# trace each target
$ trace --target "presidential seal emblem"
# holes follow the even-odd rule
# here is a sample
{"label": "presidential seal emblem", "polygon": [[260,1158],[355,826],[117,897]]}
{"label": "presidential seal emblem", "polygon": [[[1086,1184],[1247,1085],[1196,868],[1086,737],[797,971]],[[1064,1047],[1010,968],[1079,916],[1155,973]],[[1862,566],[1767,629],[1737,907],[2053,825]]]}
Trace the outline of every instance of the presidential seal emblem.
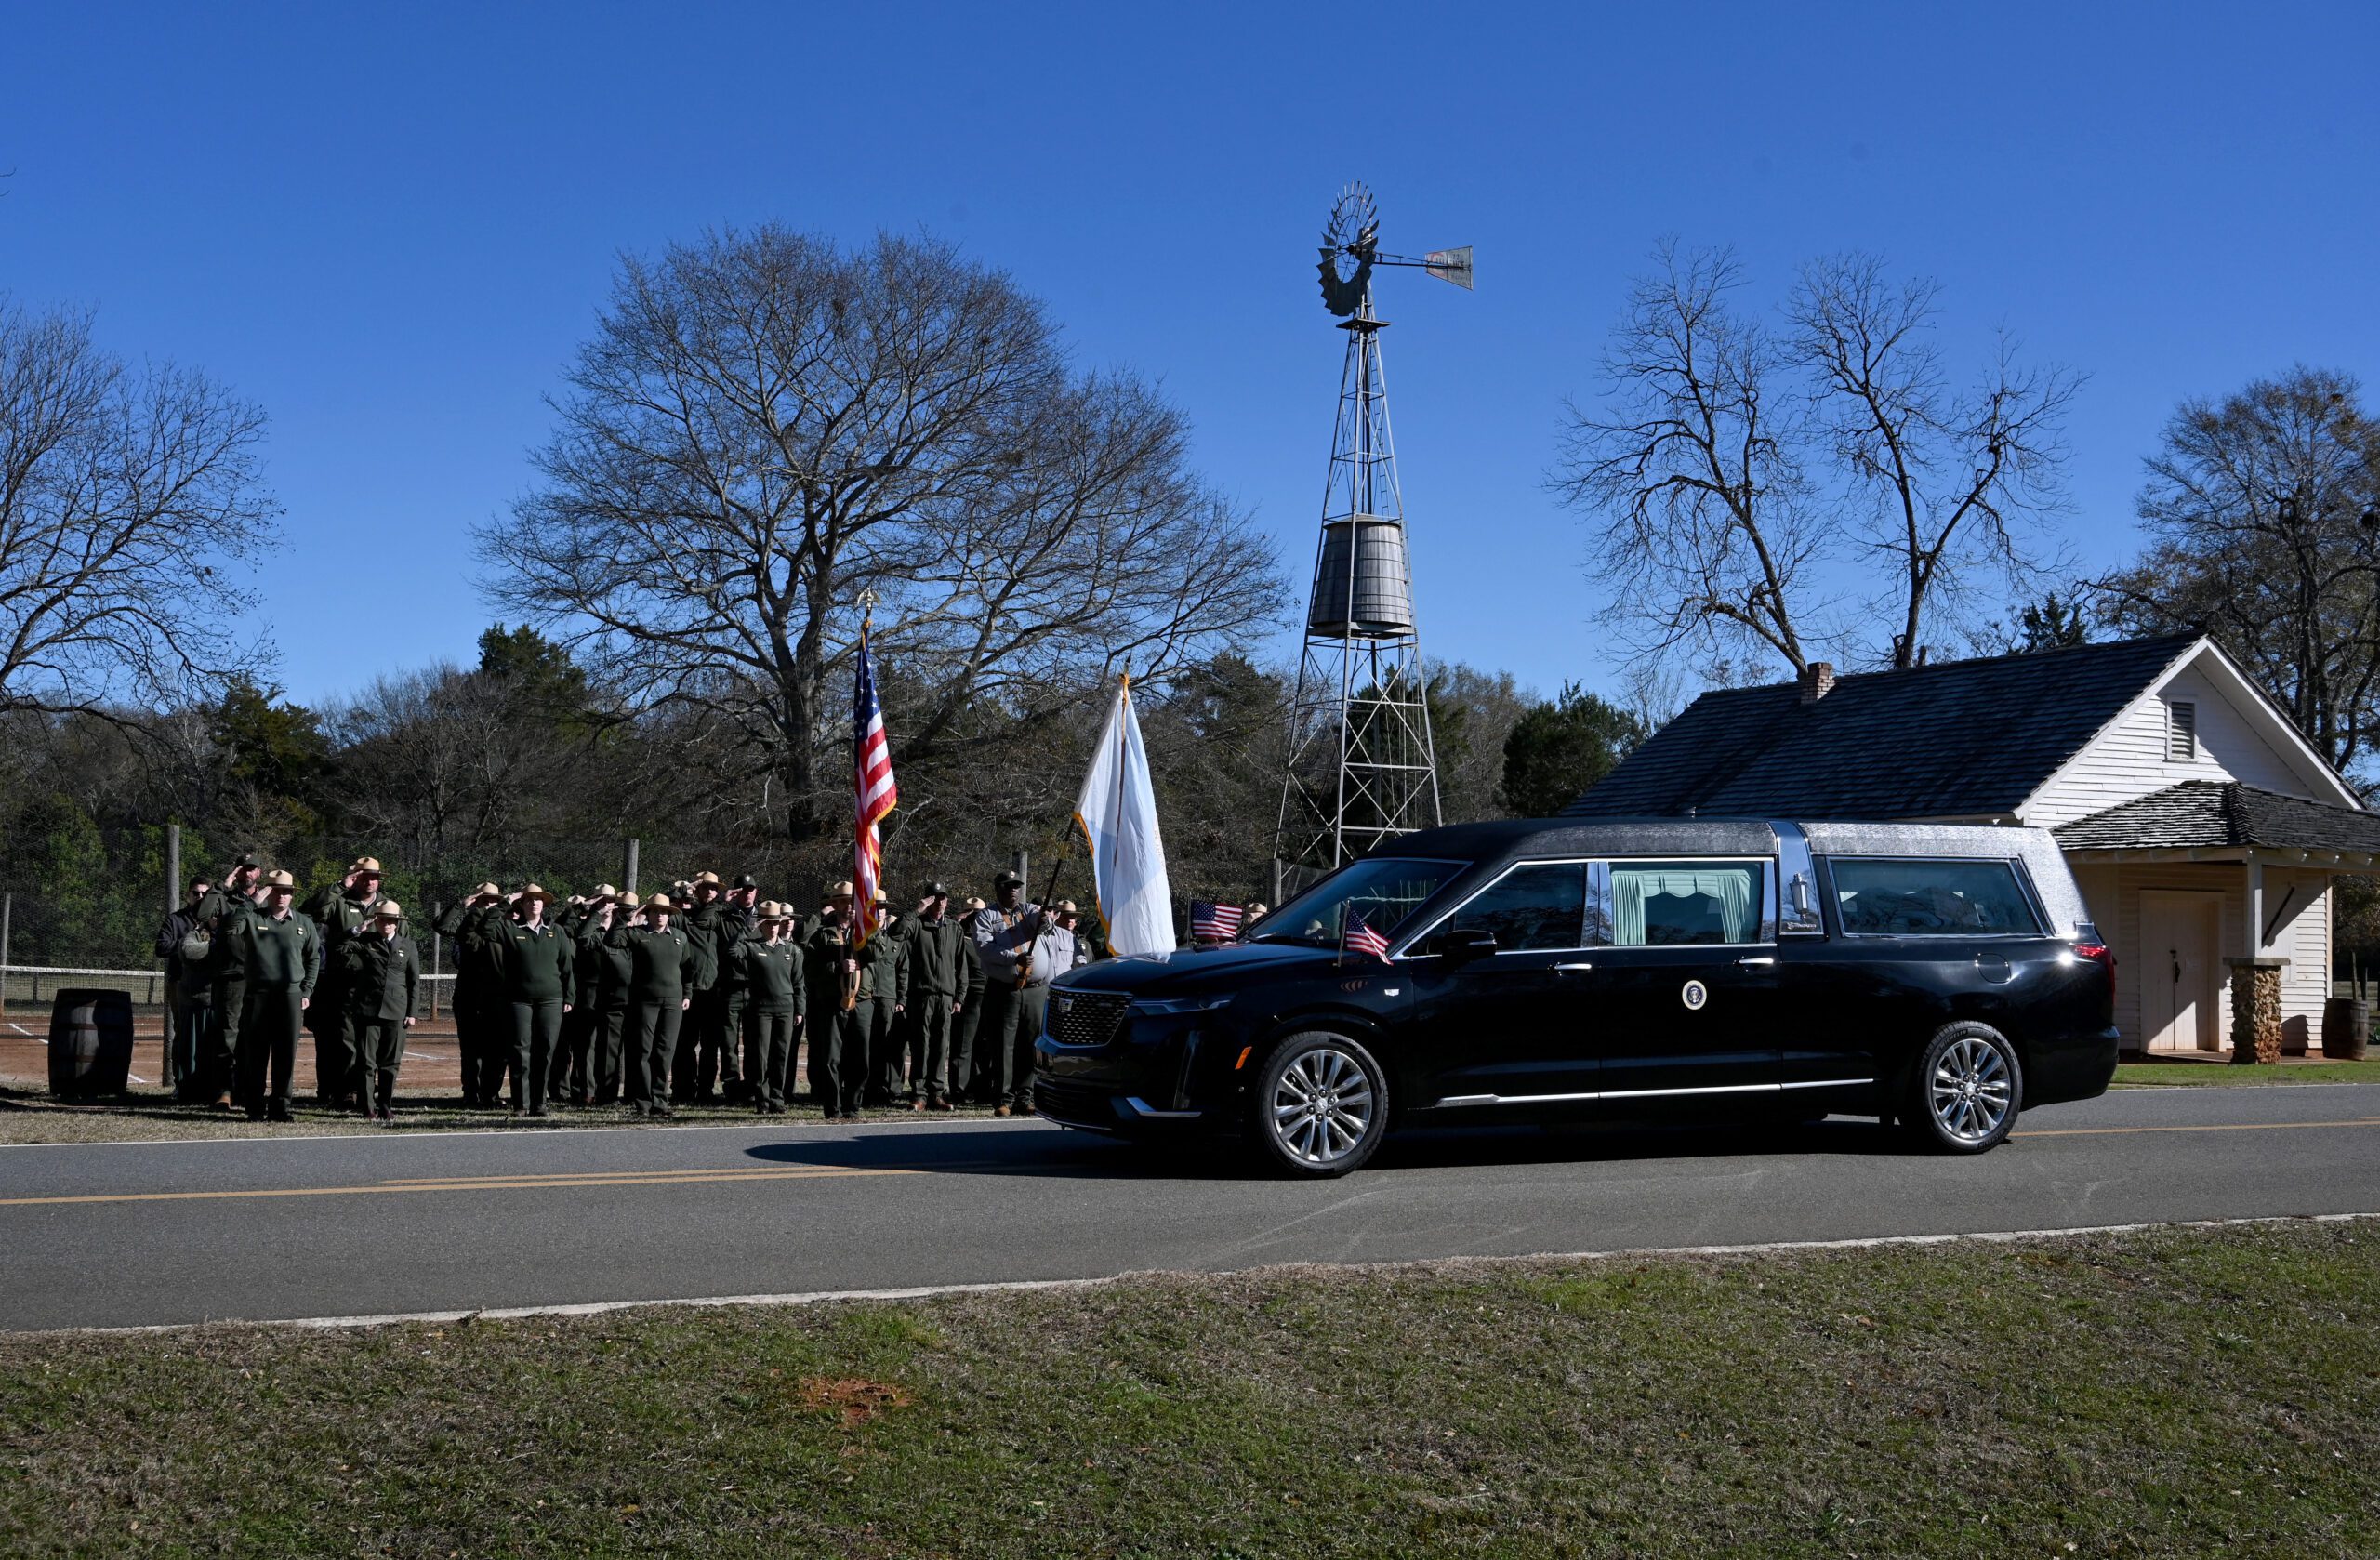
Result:
{"label": "presidential seal emblem", "polygon": [[1684,984],[1681,994],[1681,1000],[1688,1011],[1700,1011],[1707,1002],[1709,994],[1706,985],[1699,980],[1690,980]]}

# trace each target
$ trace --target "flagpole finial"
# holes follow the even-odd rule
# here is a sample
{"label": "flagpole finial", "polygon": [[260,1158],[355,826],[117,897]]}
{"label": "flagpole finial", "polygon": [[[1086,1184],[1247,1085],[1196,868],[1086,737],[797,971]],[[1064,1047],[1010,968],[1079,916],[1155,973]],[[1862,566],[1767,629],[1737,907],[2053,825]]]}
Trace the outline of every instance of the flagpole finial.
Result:
{"label": "flagpole finial", "polygon": [[872,588],[863,587],[856,599],[863,609],[864,626],[871,622],[873,608],[881,599]]}

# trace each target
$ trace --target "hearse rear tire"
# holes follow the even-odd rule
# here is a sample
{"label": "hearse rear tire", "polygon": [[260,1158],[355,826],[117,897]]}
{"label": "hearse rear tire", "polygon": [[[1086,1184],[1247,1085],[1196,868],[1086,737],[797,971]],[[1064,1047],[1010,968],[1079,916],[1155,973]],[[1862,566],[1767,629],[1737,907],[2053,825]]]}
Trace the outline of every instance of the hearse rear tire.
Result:
{"label": "hearse rear tire", "polygon": [[1384,1071],[1367,1049],[1348,1036],[1315,1030],[1291,1035],[1274,1047],[1260,1069],[1250,1099],[1250,1135],[1261,1161],[1275,1173],[1296,1179],[1330,1179],[1347,1174],[1368,1162],[1387,1132],[1390,1104]]}
{"label": "hearse rear tire", "polygon": [[1919,1056],[1896,1115],[1913,1142],[1924,1151],[1947,1154],[1980,1154],[1996,1146],[2009,1135],[2023,1104],[2023,1078],[2015,1046],[1995,1029],[1978,1022],[1962,1021],[1938,1029]]}

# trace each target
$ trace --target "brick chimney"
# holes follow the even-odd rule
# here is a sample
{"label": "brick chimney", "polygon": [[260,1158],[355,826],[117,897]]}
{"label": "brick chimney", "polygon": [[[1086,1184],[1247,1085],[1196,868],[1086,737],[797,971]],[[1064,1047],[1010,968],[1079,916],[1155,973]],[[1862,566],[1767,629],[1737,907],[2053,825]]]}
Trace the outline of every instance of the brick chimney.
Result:
{"label": "brick chimney", "polygon": [[1798,679],[1801,704],[1805,707],[1813,705],[1825,696],[1834,685],[1836,680],[1834,668],[1831,662],[1818,661],[1810,663]]}

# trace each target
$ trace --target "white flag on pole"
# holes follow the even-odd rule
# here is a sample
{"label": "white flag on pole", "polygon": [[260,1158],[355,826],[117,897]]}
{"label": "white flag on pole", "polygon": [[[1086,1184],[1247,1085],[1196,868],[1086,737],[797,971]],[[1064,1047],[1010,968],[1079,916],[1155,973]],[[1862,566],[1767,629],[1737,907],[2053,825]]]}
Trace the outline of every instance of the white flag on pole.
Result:
{"label": "white flag on pole", "polygon": [[1121,681],[1074,815],[1086,839],[1093,869],[1095,900],[1110,948],[1118,955],[1166,953],[1177,946],[1173,925],[1172,900],[1144,747],[1130,699],[1129,675]]}

